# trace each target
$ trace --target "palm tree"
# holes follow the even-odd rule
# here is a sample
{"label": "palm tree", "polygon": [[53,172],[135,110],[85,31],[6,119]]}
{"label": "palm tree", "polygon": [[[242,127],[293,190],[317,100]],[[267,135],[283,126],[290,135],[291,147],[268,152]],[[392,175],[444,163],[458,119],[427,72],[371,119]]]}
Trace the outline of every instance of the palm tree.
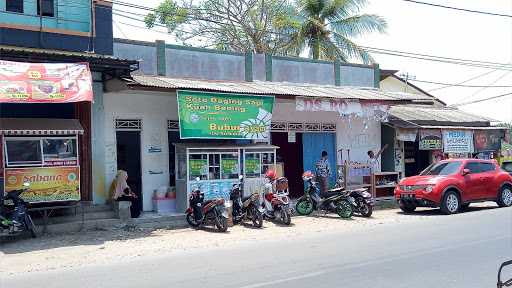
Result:
{"label": "palm tree", "polygon": [[313,59],[337,60],[345,62],[351,59],[360,60],[366,64],[375,62],[370,54],[361,47],[352,41],[351,39],[373,32],[377,32],[384,33],[387,26],[385,19],[377,15],[371,14],[358,14],[361,8],[365,6],[367,2],[366,0],[298,0],[298,13],[295,15],[296,23],[293,35],[293,41],[289,48],[291,54],[299,54],[307,48],[309,48],[309,52]]}

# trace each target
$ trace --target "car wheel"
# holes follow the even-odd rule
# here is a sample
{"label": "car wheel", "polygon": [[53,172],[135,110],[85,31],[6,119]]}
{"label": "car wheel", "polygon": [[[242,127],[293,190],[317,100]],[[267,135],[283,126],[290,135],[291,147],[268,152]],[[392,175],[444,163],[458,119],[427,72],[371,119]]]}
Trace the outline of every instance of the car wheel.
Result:
{"label": "car wheel", "polygon": [[399,205],[401,210],[405,213],[411,213],[415,211],[417,207],[416,206],[416,205],[410,203],[406,203],[402,201],[400,201]]}
{"label": "car wheel", "polygon": [[498,194],[497,204],[501,207],[510,207],[512,204],[512,188],[508,186],[505,186],[501,188],[499,193]]}
{"label": "car wheel", "polygon": [[455,191],[448,191],[444,196],[441,205],[441,211],[445,214],[453,214],[458,213],[461,207],[460,197],[458,195]]}

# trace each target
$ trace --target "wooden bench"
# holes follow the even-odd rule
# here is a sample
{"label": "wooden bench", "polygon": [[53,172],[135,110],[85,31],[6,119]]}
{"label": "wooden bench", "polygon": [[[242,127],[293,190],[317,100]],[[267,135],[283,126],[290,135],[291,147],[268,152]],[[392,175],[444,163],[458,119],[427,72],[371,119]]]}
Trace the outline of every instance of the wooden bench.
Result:
{"label": "wooden bench", "polygon": [[57,210],[75,209],[74,210],[74,217],[75,215],[76,217],[78,208],[82,208],[81,211],[81,219],[82,225],[85,221],[85,215],[84,210],[81,204],[81,202],[74,202],[68,205],[49,206],[37,207],[29,208],[28,211],[31,212],[36,212],[43,217],[43,225],[42,234],[46,234],[47,230],[47,227],[49,223],[49,217]]}

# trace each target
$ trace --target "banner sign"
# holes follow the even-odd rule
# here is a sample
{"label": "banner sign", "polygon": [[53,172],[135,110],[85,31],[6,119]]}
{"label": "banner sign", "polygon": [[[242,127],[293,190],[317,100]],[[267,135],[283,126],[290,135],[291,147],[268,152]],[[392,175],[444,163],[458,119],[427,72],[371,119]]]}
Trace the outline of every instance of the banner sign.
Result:
{"label": "banner sign", "polygon": [[80,177],[79,166],[73,167],[53,167],[21,168],[5,168],[4,191],[6,193],[13,190],[23,189],[23,184],[27,182],[30,183],[29,189],[21,195],[24,200],[31,203],[63,201],[80,201]]}
{"label": "banner sign", "polygon": [[476,152],[487,151],[496,151],[500,150],[501,146],[501,142],[504,137],[504,130],[475,130],[474,135],[474,144]]}
{"label": "banner sign", "polygon": [[245,159],[245,173],[248,174],[258,174],[258,176],[261,172],[260,161],[259,159]]}
{"label": "banner sign", "polygon": [[222,171],[223,175],[237,174],[239,173],[238,160],[239,159],[221,159],[221,163]]}
{"label": "banner sign", "polygon": [[274,96],[264,96],[218,93],[209,93],[194,91],[178,91],[178,100],[180,131],[180,139],[195,138],[226,139],[269,139],[272,114],[274,100]]}
{"label": "banner sign", "polygon": [[397,128],[395,129],[396,133],[396,139],[402,141],[411,142],[415,142],[417,137],[418,131],[417,129]]}
{"label": "banner sign", "polygon": [[234,184],[237,184],[239,180],[238,179],[234,179],[228,180],[205,181],[195,182],[190,182],[188,186],[189,186],[188,191],[192,191],[198,187],[203,194],[204,192],[205,200],[208,200],[222,198],[229,202],[230,198],[230,192]]}
{"label": "banner sign", "polygon": [[306,97],[296,97],[296,111],[303,111],[314,112],[318,111],[329,112],[338,112],[342,118],[343,117],[356,116],[366,118],[372,118],[377,121],[387,122],[389,111],[389,105],[386,105],[374,103],[362,104],[357,100],[353,100],[330,98]]}
{"label": "banner sign", "polygon": [[208,163],[206,159],[189,159],[189,172],[191,176],[198,176],[207,175],[208,173]]}
{"label": "banner sign", "polygon": [[93,98],[92,82],[92,78],[88,63],[72,63],[68,64],[50,63],[32,63],[22,62],[0,61],[0,103],[62,103],[86,101],[92,102]]}
{"label": "banner sign", "polygon": [[471,153],[474,151],[473,138],[473,131],[469,130],[444,130],[443,133],[443,145],[445,153]]}
{"label": "banner sign", "polygon": [[442,148],[442,135],[441,130],[437,129],[422,129],[420,131],[419,150],[441,150]]}

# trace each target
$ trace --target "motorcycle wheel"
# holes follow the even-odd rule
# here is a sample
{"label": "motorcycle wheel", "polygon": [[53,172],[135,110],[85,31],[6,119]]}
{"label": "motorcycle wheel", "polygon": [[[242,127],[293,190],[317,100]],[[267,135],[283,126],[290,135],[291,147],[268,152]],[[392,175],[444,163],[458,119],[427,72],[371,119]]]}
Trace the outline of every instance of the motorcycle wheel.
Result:
{"label": "motorcycle wheel", "polygon": [[342,218],[347,219],[352,217],[353,213],[352,205],[347,201],[345,200],[341,200],[338,204],[336,208],[336,213]]}
{"label": "motorcycle wheel", "polygon": [[283,223],[283,224],[288,225],[292,224],[291,223],[291,217],[290,213],[286,210],[281,210],[281,219]]}
{"label": "motorcycle wheel", "polygon": [[216,221],[215,219],[217,229],[221,232],[226,232],[228,228],[228,226],[227,219],[221,216],[216,217]]}
{"label": "motorcycle wheel", "polygon": [[263,224],[263,214],[258,211],[255,209],[257,211],[253,211],[253,216],[252,218],[253,226],[257,228],[261,228]]}
{"label": "motorcycle wheel", "polygon": [[302,216],[309,215],[313,212],[313,203],[307,199],[302,199],[298,201],[296,205],[296,210],[299,215],[304,215]]}
{"label": "motorcycle wheel", "polygon": [[193,215],[193,213],[187,213],[186,218],[187,221],[190,226],[196,228],[200,226],[201,225],[197,222],[196,221]]}
{"label": "motorcycle wheel", "polygon": [[360,212],[363,217],[371,217],[371,216],[373,212],[373,207],[370,205],[366,203],[364,203],[361,208]]}
{"label": "motorcycle wheel", "polygon": [[26,214],[25,221],[25,227],[27,231],[29,231],[30,234],[32,238],[36,238],[37,236],[35,230],[35,226],[32,219],[30,215]]}

